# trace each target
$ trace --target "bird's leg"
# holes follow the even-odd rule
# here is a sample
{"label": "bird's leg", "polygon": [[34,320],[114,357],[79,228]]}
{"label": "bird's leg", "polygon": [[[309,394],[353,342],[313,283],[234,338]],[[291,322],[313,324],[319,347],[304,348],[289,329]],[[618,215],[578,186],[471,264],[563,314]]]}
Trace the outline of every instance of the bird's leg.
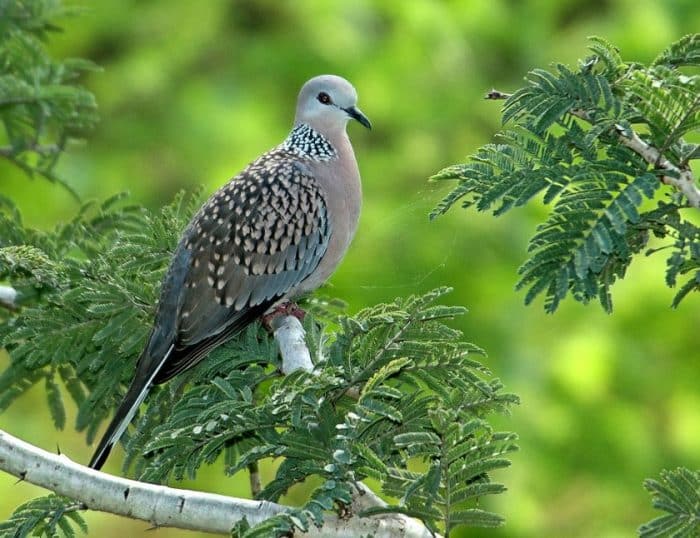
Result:
{"label": "bird's leg", "polygon": [[270,311],[262,316],[261,319],[264,327],[270,332],[274,332],[275,328],[273,324],[275,319],[287,316],[293,316],[303,322],[306,312],[293,302],[287,301],[276,306]]}

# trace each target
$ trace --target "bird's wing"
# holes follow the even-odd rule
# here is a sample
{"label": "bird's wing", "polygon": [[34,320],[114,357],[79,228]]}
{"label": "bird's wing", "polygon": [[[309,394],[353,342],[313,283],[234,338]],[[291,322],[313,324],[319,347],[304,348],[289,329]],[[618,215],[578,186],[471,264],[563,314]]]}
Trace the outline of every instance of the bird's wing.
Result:
{"label": "bird's wing", "polygon": [[195,364],[211,349],[246,326],[313,273],[326,251],[331,231],[324,194],[306,166],[287,152],[279,149],[260,158],[232,181],[213,195],[193,219],[180,245],[187,261],[180,287],[169,292],[178,294],[178,301],[160,301],[178,305],[174,341],[175,346],[153,381],[158,384]]}
{"label": "bird's wing", "polygon": [[134,379],[93,456],[89,466],[99,470],[153,384],[162,383],[197,363],[208,351],[241,330],[313,273],[326,251],[331,231],[325,198],[309,169],[288,152],[278,149],[263,156],[211,197],[193,219],[178,246],[163,284],[156,320],[147,345],[139,360]]}

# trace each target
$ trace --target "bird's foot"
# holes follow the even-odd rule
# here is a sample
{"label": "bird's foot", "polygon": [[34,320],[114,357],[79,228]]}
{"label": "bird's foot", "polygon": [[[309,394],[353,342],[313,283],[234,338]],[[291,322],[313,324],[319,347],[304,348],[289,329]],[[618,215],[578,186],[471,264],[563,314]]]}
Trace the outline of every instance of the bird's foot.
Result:
{"label": "bird's foot", "polygon": [[263,315],[261,319],[264,327],[270,332],[274,332],[275,328],[273,324],[274,320],[280,317],[293,316],[303,322],[306,312],[297,305],[296,303],[287,301],[279,304],[267,313]]}

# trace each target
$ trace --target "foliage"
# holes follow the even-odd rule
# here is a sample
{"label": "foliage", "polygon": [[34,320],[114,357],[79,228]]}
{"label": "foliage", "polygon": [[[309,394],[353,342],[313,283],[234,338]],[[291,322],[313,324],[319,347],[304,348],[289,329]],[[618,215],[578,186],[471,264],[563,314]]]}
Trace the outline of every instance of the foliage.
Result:
{"label": "foliage", "polygon": [[[460,333],[444,324],[446,320],[464,313],[464,309],[433,304],[448,291],[442,288],[428,294],[370,308],[353,317],[341,316],[337,334],[325,334],[319,323],[308,316],[309,347],[320,362],[319,374],[298,373],[279,379],[276,342],[257,327],[215,352],[190,375],[179,376],[160,391],[155,391],[128,444],[127,464],[134,461],[142,479],[161,482],[169,478],[193,477],[202,464],[211,463],[224,453],[227,474],[237,473],[253,463],[273,458],[281,461],[274,479],[263,488],[260,498],[277,500],[293,486],[315,476],[322,480],[303,507],[240,534],[244,535],[322,523],[324,511],[350,504],[352,483],[370,476],[380,482],[386,494],[400,499],[391,509],[422,518],[430,528],[448,531],[459,525],[490,526],[502,524],[502,518],[475,506],[479,498],[505,490],[490,481],[488,471],[509,465],[504,455],[515,449],[513,434],[494,432],[486,420],[490,413],[503,412],[516,401],[470,354],[481,350],[460,340]],[[92,439],[100,423],[119,402],[122,391],[115,378],[127,384],[145,337],[162,273],[180,231],[194,208],[181,197],[158,214],[120,206],[118,197],[97,207],[85,208],[71,224],[43,233],[23,228],[18,211],[8,203],[1,234],[15,241],[1,249],[3,274],[27,296],[34,289],[35,299],[0,326],[0,343],[10,354],[13,362],[0,378],[3,409],[32,385],[43,380],[56,427],[63,427],[65,422],[59,379],[79,408],[77,426]]]}
{"label": "foliage", "polygon": [[[302,526],[322,523],[323,511],[349,503],[351,483],[369,476],[384,484],[385,493],[401,499],[393,508],[423,518],[432,528],[449,530],[458,525],[498,525],[502,518],[472,506],[476,498],[505,489],[489,481],[487,471],[508,465],[503,455],[515,448],[513,435],[492,431],[485,419],[490,412],[502,412],[517,399],[502,392],[498,380],[486,380],[487,370],[467,355],[480,349],[459,340],[459,332],[447,327],[443,320],[462,314],[462,308],[433,305],[447,290],[438,290],[427,295],[378,306],[339,320],[341,330],[332,337],[323,333],[316,322],[308,318],[309,345],[322,366],[318,375],[299,373],[279,379],[275,373],[278,363],[276,343],[256,327],[217,351],[188,377],[182,375],[154,395],[129,444],[129,462],[135,460],[142,478],[153,482],[194,476],[201,464],[213,462],[223,451],[229,475],[263,459],[282,458],[276,477],[264,489],[260,498],[276,500],[294,485],[316,475],[323,480],[303,508],[267,522],[263,529],[281,531],[292,523]],[[186,216],[192,212],[180,198],[158,215],[115,208],[115,199],[99,207],[96,217],[86,210],[70,226],[45,234],[24,230],[15,208],[4,222],[3,234],[26,242],[2,248],[2,255],[13,262],[3,275],[25,291],[34,287],[42,296],[0,327],[0,343],[10,352],[13,363],[0,379],[3,409],[35,383],[43,380],[55,424],[62,428],[66,418],[56,380],[61,379],[79,408],[77,428],[87,430],[89,439],[121,397],[114,379],[128,382],[143,341],[162,270]],[[423,470],[413,470],[415,461],[422,461]],[[151,457],[139,458],[145,450]]]}
{"label": "foliage", "polygon": [[37,536],[51,538],[58,536],[63,536],[67,538],[72,538],[76,535],[74,527],[78,528],[83,533],[87,534],[87,527],[79,512],[82,508],[80,504],[56,495],[49,495],[44,497],[39,497],[19,506],[7,520],[0,523],[0,536],[11,536],[17,538],[28,536]]}
{"label": "foliage", "polygon": [[[369,3],[330,3],[319,0],[282,4],[217,0],[205,3],[164,0],[132,3],[126,10],[121,0],[92,2],[85,17],[65,21],[67,31],[48,45],[54,59],[74,55],[92,58],[106,69],[81,79],[99,98],[101,127],[90,134],[90,145],[60,159],[58,170],[84,198],[102,199],[128,188],[136,201],[154,209],[169,202],[177,191],[205,182],[207,193],[285,134],[293,109],[289,98],[304,78],[322,71],[342,73],[356,84],[363,109],[378,127],[370,134],[349,127],[364,179],[365,202],[358,237],[326,293],[345,298],[352,310],[448,282],[456,287],[448,302],[469,305],[473,314],[450,322],[490,351],[489,365],[529,402],[508,419],[508,428],[528,433],[527,457],[518,458],[516,474],[507,471],[509,491],[503,510],[509,524],[487,532],[495,537],[630,535],[630,522],[650,519],[646,493],[635,483],[655,466],[700,454],[699,436],[693,434],[700,370],[692,363],[697,351],[696,326],[700,313],[698,294],[691,294],[682,311],[666,313],[660,304],[672,293],[654,288],[652,277],[630,279],[613,291],[617,315],[604,319],[602,309],[560,308],[556,317],[519,306],[506,269],[522,262],[522,242],[543,209],[531,205],[495,222],[486,215],[473,215],[467,224],[455,214],[426,226],[424,213],[447,183],[424,185],[424,177],[481,144],[496,130],[498,107],[478,97],[490,85],[518,88],[522,74],[532,67],[579,57],[583,32],[601,33],[623,48],[626,57],[649,61],[670,41],[699,27],[694,2],[640,3],[541,2],[537,1],[479,3],[383,0]],[[28,181],[0,159],[0,190],[21,208],[25,222],[44,230],[75,215],[76,205],[59,190]],[[42,407],[46,392],[35,389],[1,416],[6,427],[52,447],[57,434],[38,412],[28,424],[26,410]],[[87,516],[93,534],[136,532],[126,519]],[[0,485],[0,513],[9,514],[24,498],[7,475]],[[194,488],[205,490],[218,486],[222,476],[213,469],[200,473]],[[61,444],[81,445],[69,410]],[[240,490],[247,479],[241,474],[224,485],[227,491]],[[147,534],[188,537],[189,531],[159,529]],[[662,265],[664,252],[637,270]],[[664,424],[670,442],[649,424]],[[295,488],[287,499],[299,502],[303,488]],[[72,453],[73,458],[87,460],[89,448]],[[455,535],[481,535],[484,531],[464,531]],[[10,362],[0,350],[1,368]],[[588,483],[584,503],[579,492]]]}
{"label": "foliage", "polygon": [[[328,335],[310,314],[307,318],[308,343],[319,364],[318,372],[278,376],[278,352],[274,340],[255,325],[239,338],[217,350],[189,375],[180,376],[153,394],[128,443],[126,466],[134,462],[142,479],[154,481],[195,476],[199,468],[224,454],[227,474],[237,473],[263,460],[280,459],[276,475],[263,489],[259,498],[277,500],[292,487],[314,477],[322,483],[311,492],[305,504],[252,529],[243,522],[233,531],[241,536],[276,535],[322,522],[325,511],[350,509],[353,484],[369,476],[379,482],[387,495],[399,499],[385,511],[398,511],[422,518],[431,529],[449,532],[459,525],[498,526],[503,518],[476,506],[482,497],[504,491],[504,486],[490,482],[489,471],[509,465],[504,456],[516,448],[514,434],[493,431],[487,420],[489,413],[506,411],[518,398],[502,391],[501,383],[469,355],[482,350],[461,340],[461,333],[444,324],[465,309],[434,304],[448,291],[442,289],[364,310],[354,317],[340,316],[332,303],[313,302],[312,311],[330,315],[339,329]],[[150,323],[161,277],[181,232],[200,200],[181,196],[157,214],[124,204],[124,196],[115,196],[100,204],[85,204],[72,221],[45,232],[24,226],[18,207],[4,197],[0,209],[0,281],[9,281],[19,292],[20,312],[4,312],[0,329],[0,344],[11,356],[11,365],[0,377],[0,411],[38,382],[43,382],[55,427],[64,428],[66,419],[61,383],[78,407],[77,426],[92,441],[99,425],[119,402],[124,384],[129,382]],[[3,525],[13,534],[73,532],[66,519],[76,517],[76,506],[53,496],[25,504]],[[24,99],[8,107],[8,117],[25,111]],[[57,114],[56,121],[70,132],[68,119]],[[39,79],[38,88],[50,83]]]}
{"label": "foliage", "polygon": [[500,143],[483,146],[468,162],[444,169],[433,179],[457,181],[459,185],[433,210],[432,217],[442,214],[457,202],[498,216],[539,196],[551,209],[545,221],[540,224],[528,247],[529,258],[520,266],[518,288],[527,288],[526,304],[544,292],[546,310],[553,313],[567,294],[584,303],[597,297],[606,312],[612,311],[611,284],[623,277],[634,256],[644,250],[652,235],[665,240],[665,250],[670,252],[666,280],[672,287],[680,276],[686,277],[673,302],[674,307],[690,292],[700,290],[700,228],[684,216],[689,203],[679,192],[664,192],[666,199],[659,199],[663,177],[679,175],[648,161],[628,143],[636,134],[667,158],[676,171],[688,171],[690,161],[700,158],[699,146],[684,140],[687,135],[700,127],[700,74],[684,68],[700,68],[700,34],[691,34],[670,46],[648,66],[623,61],[616,48],[601,38],[591,38],[592,54],[574,70],[558,64],[553,71],[538,69],[529,72],[526,85],[508,97],[503,110],[503,123],[509,125],[499,135]]}
{"label": "foliage", "polygon": [[8,317],[0,326],[0,343],[12,356],[12,364],[0,377],[0,410],[4,410],[19,396],[39,381],[44,383],[54,423],[59,429],[65,426],[65,413],[57,382],[61,380],[78,406],[77,428],[86,431],[91,441],[101,421],[110,415],[118,397],[114,390],[114,379],[129,381],[133,373],[133,362],[120,359],[136,356],[143,344],[157,299],[157,289],[166,263],[175,247],[179,233],[196,204],[196,197],[186,202],[182,194],[175,202],[156,215],[150,215],[141,209],[119,203],[123,196],[116,196],[100,204],[85,204],[73,221],[46,232],[23,227],[19,211],[6,201],[4,212],[0,214],[0,235],[6,241],[0,249],[0,279],[10,281],[20,294],[21,315]]}
{"label": "foliage", "polygon": [[[690,172],[690,161],[700,158],[700,145],[687,142],[684,137],[700,128],[700,74],[684,72],[682,67],[700,67],[700,34],[691,34],[670,45],[648,66],[623,61],[615,47],[600,37],[591,38],[593,55],[582,61],[575,71],[559,63],[553,72],[537,69],[529,73],[526,86],[507,97],[503,111],[503,123],[512,125],[499,134],[502,143],[485,145],[465,164],[451,166],[432,177],[437,180],[458,180],[458,186],[431,212],[433,219],[462,199],[462,207],[486,211],[498,204],[493,213],[498,216],[539,196],[553,209],[529,242],[530,258],[520,267],[518,288],[529,287],[525,299],[526,305],[544,291],[546,312],[554,312],[568,293],[584,303],[596,297],[607,312],[613,310],[609,286],[624,275],[634,256],[646,248],[651,234],[672,241],[663,248],[672,251],[667,261],[666,283],[675,287],[679,275],[691,275],[680,287],[672,303],[675,308],[689,292],[700,290],[700,227],[683,217],[683,209],[699,206],[683,192],[671,192],[668,200],[656,200],[656,207],[650,207],[667,175],[679,179],[679,172]],[[640,527],[641,536],[695,536],[700,529],[699,503],[700,485],[697,474],[681,467],[675,472],[663,472],[661,482],[649,479],[644,485],[654,495],[654,506],[670,513]],[[650,148],[662,156],[651,162],[645,152]],[[486,97],[500,98],[505,96],[495,90]],[[629,143],[637,138],[641,144]]]}
{"label": "foliage", "polygon": [[43,42],[49,33],[59,30],[52,21],[71,12],[55,0],[21,2],[16,0],[0,0],[0,64],[3,70],[0,74],[0,122],[4,129],[4,145],[0,145],[0,157],[8,160],[23,170],[30,176],[38,175],[52,181],[59,182],[77,197],[70,187],[54,173],[54,168],[61,153],[71,139],[79,137],[92,128],[96,120],[96,105],[93,94],[77,83],[76,78],[87,70],[95,70],[94,63],[80,59],[54,60],[47,52]]}
{"label": "foliage", "polygon": [[[460,340],[460,333],[446,326],[443,321],[463,313],[463,309],[433,304],[448,290],[444,289],[370,308],[340,320],[341,329],[334,335],[325,335],[314,320],[307,321],[310,347],[321,361],[315,374],[299,372],[280,379],[274,372],[278,361],[275,342],[252,327],[243,337],[217,351],[186,380],[180,378],[159,393],[139,422],[128,449],[143,480],[161,482],[171,475],[175,478],[194,477],[200,465],[213,462],[223,451],[227,474],[238,473],[252,463],[270,459],[281,459],[275,478],[265,486],[259,498],[276,501],[293,486],[316,476],[322,480],[303,507],[280,519],[280,533],[292,519],[302,528],[322,522],[325,510],[350,505],[352,483],[370,476],[381,483],[385,493],[400,500],[389,509],[422,518],[431,529],[448,531],[458,525],[489,526],[502,524],[500,516],[476,508],[474,504],[482,496],[503,492],[503,486],[489,482],[488,471],[509,465],[504,455],[515,449],[513,434],[492,431],[485,418],[492,412],[502,412],[518,400],[512,395],[503,393],[499,380],[489,379],[485,368],[467,355],[479,349]],[[181,398],[184,382],[194,386]],[[136,459],[144,451],[148,457]]]}
{"label": "foliage", "polygon": [[684,467],[669,471],[662,471],[659,480],[649,479],[645,480],[644,486],[652,495],[654,508],[667,512],[667,515],[660,516],[640,527],[639,534],[642,538],[655,538],[669,536],[678,538],[683,537],[694,537],[700,535],[700,472],[694,472]]}

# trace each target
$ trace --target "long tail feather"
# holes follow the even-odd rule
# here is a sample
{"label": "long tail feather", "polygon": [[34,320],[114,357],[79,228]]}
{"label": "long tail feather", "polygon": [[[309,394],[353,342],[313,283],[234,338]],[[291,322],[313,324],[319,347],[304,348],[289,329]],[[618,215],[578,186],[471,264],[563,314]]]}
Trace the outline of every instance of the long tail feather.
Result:
{"label": "long tail feather", "polygon": [[119,440],[130,423],[139,407],[144,400],[153,385],[153,379],[158,373],[168,357],[173,348],[172,345],[168,351],[148,377],[137,375],[133,381],[102,438],[89,463],[89,467],[98,470],[102,467],[114,446]]}

